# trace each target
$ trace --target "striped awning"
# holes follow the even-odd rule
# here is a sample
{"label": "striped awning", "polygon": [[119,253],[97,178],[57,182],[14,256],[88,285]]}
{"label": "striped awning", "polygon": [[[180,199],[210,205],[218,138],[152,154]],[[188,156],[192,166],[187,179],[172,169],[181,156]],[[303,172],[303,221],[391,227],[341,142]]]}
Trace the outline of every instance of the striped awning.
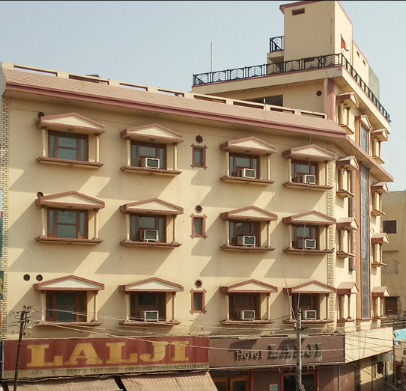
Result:
{"label": "striped awning", "polygon": [[[53,380],[37,381],[34,383],[18,382],[18,390],[21,391],[120,391],[120,389],[117,385],[114,379],[67,379],[65,380]],[[8,382],[8,386],[10,390],[13,389],[13,383]]]}
{"label": "striped awning", "polygon": [[127,391],[191,391],[189,390],[198,391],[217,391],[217,388],[208,372],[200,373],[180,373],[168,375],[142,375],[131,377],[120,377]]}

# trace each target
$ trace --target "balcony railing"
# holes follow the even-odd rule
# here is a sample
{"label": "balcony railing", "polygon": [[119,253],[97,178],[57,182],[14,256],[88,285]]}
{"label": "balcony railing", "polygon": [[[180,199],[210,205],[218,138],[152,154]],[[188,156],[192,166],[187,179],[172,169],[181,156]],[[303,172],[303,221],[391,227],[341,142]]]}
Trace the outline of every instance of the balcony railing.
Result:
{"label": "balcony railing", "polygon": [[362,79],[342,53],[300,59],[268,64],[257,65],[225,70],[196,74],[193,75],[193,86],[198,86],[229,81],[282,74],[296,71],[300,71],[330,67],[342,67],[347,70],[351,76],[389,123],[390,121],[390,115],[381,104],[371,90]]}
{"label": "balcony railing", "polygon": [[270,53],[283,51],[284,49],[284,36],[277,36],[279,37],[274,37],[270,38]]}

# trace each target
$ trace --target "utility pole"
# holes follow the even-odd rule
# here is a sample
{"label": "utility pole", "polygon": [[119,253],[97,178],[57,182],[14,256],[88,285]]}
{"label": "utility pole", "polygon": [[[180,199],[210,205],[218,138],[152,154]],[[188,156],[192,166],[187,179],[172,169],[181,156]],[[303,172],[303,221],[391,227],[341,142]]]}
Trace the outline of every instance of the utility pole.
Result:
{"label": "utility pole", "polygon": [[299,308],[296,315],[296,391],[306,391],[302,383],[302,361],[301,338],[301,308]]}
{"label": "utility pole", "polygon": [[14,381],[14,391],[18,390],[17,389],[17,383],[19,367],[20,355],[21,348],[22,342],[22,338],[25,333],[26,326],[28,322],[28,315],[30,312],[31,306],[27,306],[23,305],[23,310],[20,315],[20,319],[19,321],[20,325],[19,336],[17,353],[16,364],[15,374]]}

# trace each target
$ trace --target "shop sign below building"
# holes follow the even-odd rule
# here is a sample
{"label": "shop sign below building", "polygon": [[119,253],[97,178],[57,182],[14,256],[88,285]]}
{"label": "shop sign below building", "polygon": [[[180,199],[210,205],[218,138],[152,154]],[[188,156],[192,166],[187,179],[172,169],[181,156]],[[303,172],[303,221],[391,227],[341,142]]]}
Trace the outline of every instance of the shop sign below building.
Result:
{"label": "shop sign below building", "polygon": [[[142,373],[162,371],[183,370],[208,369],[208,353],[209,337],[184,337],[175,337],[118,338],[28,339],[22,340],[19,363],[19,378],[30,378],[62,376],[74,376],[138,372]],[[4,350],[3,379],[9,379],[14,378],[18,346],[18,340],[4,340],[3,345]]]}

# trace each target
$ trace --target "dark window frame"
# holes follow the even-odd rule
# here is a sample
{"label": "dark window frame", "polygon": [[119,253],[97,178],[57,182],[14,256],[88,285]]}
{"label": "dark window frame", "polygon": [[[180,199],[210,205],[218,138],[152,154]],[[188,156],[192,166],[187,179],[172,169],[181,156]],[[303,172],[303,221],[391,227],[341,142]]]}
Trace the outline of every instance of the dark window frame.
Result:
{"label": "dark window frame", "polygon": [[[298,245],[299,240],[312,239],[316,240],[316,249],[320,249],[320,231],[318,226],[316,226],[308,224],[303,224],[299,225],[295,224],[291,226],[292,234],[292,241],[291,243],[293,248],[297,249],[301,249],[305,246],[301,247]],[[308,229],[310,230],[309,235],[301,236],[298,235],[298,230],[301,229]]]}
{"label": "dark window frame", "polygon": [[[260,164],[261,162],[260,155],[254,155],[237,153],[229,152],[229,168],[230,176],[239,177],[239,171],[245,168],[250,169],[256,169],[256,179],[260,178]],[[249,159],[249,165],[245,166],[239,165],[237,163],[237,159]]]}
{"label": "dark window frame", "polygon": [[[46,301],[47,305],[46,312],[46,321],[55,322],[87,322],[87,291],[46,291]],[[68,308],[72,306],[64,306],[58,305],[58,299],[61,299],[63,295],[74,296],[75,301],[74,308],[71,314],[75,318],[70,320],[61,318],[58,316],[63,316],[67,310],[62,308]]]}
{"label": "dark window frame", "polygon": [[[165,144],[149,143],[136,140],[131,140],[131,166],[136,167],[142,167],[142,160],[145,158],[160,158],[160,164],[159,169],[167,169],[167,145]],[[147,155],[142,153],[141,149],[143,147],[155,149],[155,155]]]}
{"label": "dark window frame", "polygon": [[[130,216],[130,240],[137,242],[142,242],[141,236],[141,232],[146,229],[151,230],[158,230],[159,234],[159,238],[158,242],[166,243],[167,237],[167,215],[139,214],[135,214],[131,213]],[[147,228],[140,226],[140,218],[146,218],[155,219],[155,226]],[[161,224],[162,230],[160,227]]]}
{"label": "dark window frame", "polygon": [[[320,183],[319,182],[319,166],[318,162],[313,161],[309,160],[299,160],[293,159],[295,160],[291,160],[291,181],[297,183],[303,183],[299,180],[305,175],[315,175],[316,179],[316,184]],[[298,169],[302,166],[308,166],[309,168],[307,172],[303,172],[305,171]]]}
{"label": "dark window frame", "polygon": [[[202,168],[207,169],[207,164],[206,153],[207,147],[206,145],[202,146],[193,144],[191,145],[192,149],[192,163],[191,167],[193,168],[197,167],[198,168]],[[200,153],[200,158],[201,156],[200,162],[197,158],[199,155],[198,155],[197,151],[201,152]]]}
{"label": "dark window frame", "polygon": [[[230,293],[228,298],[229,302],[229,316],[230,320],[238,321],[238,311],[245,310],[255,310],[255,320],[260,320],[260,293],[242,292],[240,293]],[[247,301],[247,304],[242,304],[243,301]]]}
{"label": "dark window frame", "polygon": [[396,234],[397,232],[397,220],[384,220],[383,223],[383,232],[387,234]]}
{"label": "dark window frame", "polygon": [[[191,215],[192,221],[192,231],[191,238],[207,238],[206,231],[206,215]],[[201,223],[201,228],[199,233],[196,229],[196,224],[194,224],[198,221],[202,222]]]}
{"label": "dark window frame", "polygon": [[[56,238],[79,239],[88,239],[88,228],[89,216],[87,210],[77,209],[50,208],[47,208],[47,236]],[[76,226],[76,235],[74,238],[65,236],[60,236],[58,233],[58,226],[64,226]],[[76,224],[72,224],[60,222],[58,222],[58,216],[59,212],[66,213],[76,213]],[[81,221],[84,221],[83,231],[81,225]],[[83,218],[80,217],[83,216]]]}
{"label": "dark window frame", "polygon": [[[261,225],[259,221],[234,220],[229,220],[229,242],[231,245],[238,246],[238,236],[255,236],[256,240],[255,247],[261,247]],[[242,223],[245,227],[249,226],[249,228],[243,232],[238,232],[240,228],[236,225],[241,225]]]}
{"label": "dark window frame", "polygon": [[[72,132],[65,132],[49,130],[48,133],[48,155],[50,158],[54,158],[63,160],[67,160],[89,162],[89,138],[87,134],[80,134]],[[61,145],[62,138],[69,139],[75,139],[77,144],[76,147],[65,146]],[[60,157],[60,150],[71,151],[76,151],[76,158]],[[81,150],[82,146],[80,144],[81,140],[84,143],[83,148],[83,153]]]}
{"label": "dark window frame", "polygon": [[[193,290],[193,289],[190,291],[191,295],[191,309],[190,314],[197,313],[205,313],[207,312],[205,308],[205,295],[207,291],[205,290]],[[196,305],[195,297],[200,297],[200,305]]]}
{"label": "dark window frame", "polygon": [[[166,321],[166,292],[155,292],[141,291],[139,292],[130,292],[130,320],[142,321],[141,316],[141,311],[159,311],[159,321]],[[154,300],[154,304],[143,304],[139,302],[143,299],[146,301],[150,300],[153,296]]]}

